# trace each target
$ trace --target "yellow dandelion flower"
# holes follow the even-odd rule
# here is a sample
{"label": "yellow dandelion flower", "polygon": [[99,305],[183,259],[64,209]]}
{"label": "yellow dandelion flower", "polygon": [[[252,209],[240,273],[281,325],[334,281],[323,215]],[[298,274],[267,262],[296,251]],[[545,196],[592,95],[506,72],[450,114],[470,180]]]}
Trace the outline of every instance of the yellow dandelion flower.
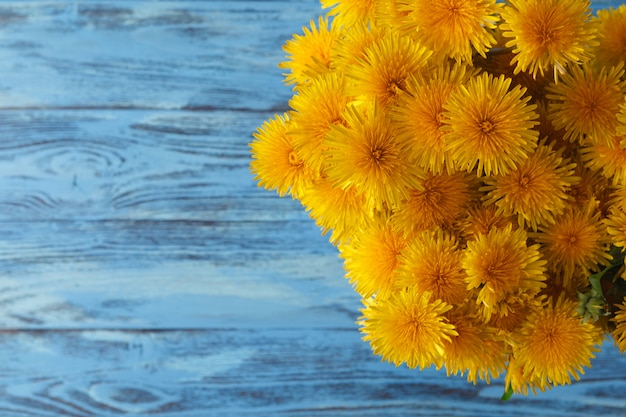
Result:
{"label": "yellow dandelion flower", "polygon": [[607,228],[607,233],[610,235],[612,244],[618,247],[626,248],[626,212],[622,209],[618,209],[616,208],[608,217],[603,220]]}
{"label": "yellow dandelion flower", "polygon": [[374,20],[376,9],[376,0],[321,0],[321,6],[325,9],[332,9],[327,13],[334,18],[334,23],[348,28],[351,27],[360,22],[368,23]]}
{"label": "yellow dandelion flower", "polygon": [[524,372],[524,367],[511,354],[507,366],[505,380],[505,386],[510,388],[516,394],[529,395],[529,388],[535,396],[538,390],[543,392],[553,387],[537,375]]}
{"label": "yellow dandelion flower", "polygon": [[460,85],[467,81],[474,71],[464,64],[451,66],[443,65],[431,74],[429,79],[422,77],[413,77],[407,85],[406,92],[398,97],[397,105],[390,110],[390,116],[398,128],[398,133],[412,143],[408,151],[411,158],[415,160],[418,165],[437,174],[445,170],[450,173],[454,168],[452,160],[444,150],[443,133],[440,129],[443,124],[444,104],[452,92]]}
{"label": "yellow dandelion flower", "polygon": [[[618,122],[617,126],[615,130],[615,134],[621,138],[620,144],[620,148],[626,148],[626,101],[622,101],[620,105],[620,109],[617,115]],[[611,138],[614,140],[617,138],[613,137]],[[626,92],[625,95],[626,98]]]}
{"label": "yellow dandelion flower", "polygon": [[343,114],[351,98],[344,95],[344,77],[339,73],[333,72],[321,75],[299,90],[289,102],[290,106],[294,111],[290,114],[296,127],[290,131],[299,154],[312,168],[320,170],[323,162],[323,141],[332,124],[344,124]]}
{"label": "yellow dandelion flower", "polygon": [[439,300],[432,300],[430,292],[422,293],[413,287],[409,287],[392,294],[390,298],[383,300],[376,298],[364,300],[365,308],[361,310],[363,315],[357,324],[362,326],[360,330],[365,335],[363,339],[369,342],[375,355],[381,355],[383,360],[399,366],[404,363],[410,368],[417,368],[423,369],[435,364],[440,364],[445,350],[444,343],[450,340],[451,336],[456,335],[453,325],[449,324],[444,314],[452,307]]}
{"label": "yellow dandelion flower", "polygon": [[408,236],[424,230],[438,227],[451,228],[456,220],[463,215],[471,200],[470,182],[466,173],[457,172],[451,174],[443,173],[436,175],[428,173],[425,179],[421,180],[418,188],[411,189],[407,198],[397,205],[392,216],[392,221],[396,230]]}
{"label": "yellow dandelion flower", "polygon": [[569,72],[563,74],[561,82],[550,85],[547,89],[548,93],[546,97],[552,101],[549,107],[549,115],[556,129],[565,128],[565,138],[572,141],[588,139],[595,143],[610,140],[618,124],[617,114],[620,105],[624,100],[624,94],[626,90],[626,83],[620,79],[625,72],[621,65],[608,69],[604,68],[598,73],[594,72],[588,64],[584,66],[572,66]]}
{"label": "yellow dandelion flower", "polygon": [[513,38],[506,43],[506,47],[512,48],[515,55],[511,63],[516,65],[515,72],[526,71],[535,76],[539,73],[543,76],[546,71],[553,72],[556,81],[558,74],[564,73],[566,67],[575,65],[580,62],[585,62],[590,58],[588,50],[590,46],[594,45],[594,30],[589,22],[591,14],[590,9],[590,2],[585,0],[509,0],[508,4],[503,9],[501,15],[504,22],[501,26],[505,38]]}
{"label": "yellow dandelion flower", "polygon": [[404,26],[406,17],[410,13],[407,11],[403,11],[400,2],[402,0],[376,0],[376,24],[386,28],[391,28],[396,29]]}
{"label": "yellow dandelion flower", "polygon": [[600,350],[596,345],[599,330],[589,321],[583,321],[576,312],[577,302],[568,300],[561,297],[554,303],[550,302],[543,308],[535,311],[519,330],[517,343],[513,347],[513,353],[522,368],[525,377],[538,378],[550,384],[557,385],[570,384],[572,377],[578,381],[584,372],[583,367],[591,367],[590,359],[595,357],[594,353]]}
{"label": "yellow dandelion flower", "polygon": [[622,303],[615,306],[617,310],[614,315],[612,319],[616,327],[612,332],[613,337],[616,345],[621,353],[626,352],[626,298],[624,298]]}
{"label": "yellow dandelion flower", "polygon": [[527,312],[536,307],[544,297],[545,288],[547,280],[541,282],[542,288],[536,287],[529,289],[521,289],[516,293],[510,294],[500,300],[493,306],[489,307],[484,304],[477,305],[477,310],[478,316],[493,327],[499,329],[501,335],[508,335],[515,330],[518,324],[526,319],[523,312]]}
{"label": "yellow dandelion flower", "polygon": [[348,94],[367,101],[378,99],[382,107],[395,102],[399,94],[406,90],[409,79],[427,68],[431,52],[417,42],[407,37],[403,37],[394,32],[390,32],[366,49],[364,58],[357,60],[357,64],[351,66],[346,69],[346,76],[349,81],[346,90]]}
{"label": "yellow dandelion flower", "polygon": [[626,184],[623,184],[616,187],[615,189],[611,190],[610,198],[607,204],[610,208],[610,210],[617,209],[626,211]]}
{"label": "yellow dandelion flower", "polygon": [[462,253],[455,238],[439,229],[435,232],[423,232],[419,237],[408,242],[400,257],[400,264],[396,282],[398,287],[416,286],[420,292],[431,292],[435,299],[440,299],[449,304],[457,305],[463,303],[468,294],[465,285],[465,272],[461,265]]}
{"label": "yellow dandelion flower", "polygon": [[536,124],[537,115],[534,111],[537,106],[528,104],[529,96],[524,97],[525,89],[517,86],[509,90],[511,80],[501,76],[495,79],[491,74],[483,73],[461,86],[451,94],[444,107],[446,111],[443,129],[446,133],[443,137],[445,150],[449,152],[452,159],[460,168],[470,171],[477,167],[477,175],[505,174],[526,158],[536,148],[538,132],[532,129]]}
{"label": "yellow dandelion flower", "polygon": [[581,160],[585,162],[587,167],[599,171],[608,179],[612,180],[612,184],[626,184],[626,148],[621,146],[626,137],[620,136],[612,134],[609,140],[597,143],[580,149]]}
{"label": "yellow dandelion flower", "polygon": [[251,171],[259,186],[269,190],[276,190],[281,197],[290,192],[294,198],[300,198],[308,185],[314,180],[317,175],[299,156],[293,144],[293,138],[289,133],[291,122],[288,114],[278,115],[267,121],[253,133],[254,139],[250,144],[252,160],[250,164]]}
{"label": "yellow dandelion flower", "polygon": [[385,30],[374,25],[370,25],[362,21],[356,23],[343,31],[343,36],[336,41],[333,48],[331,58],[331,70],[345,72],[353,66],[366,59],[366,52],[370,46],[381,41],[387,32]]}
{"label": "yellow dandelion flower", "polygon": [[303,27],[303,35],[296,34],[283,45],[283,49],[287,55],[287,61],[279,63],[279,68],[284,69],[289,71],[285,75],[285,83],[297,89],[319,75],[330,71],[332,50],[334,45],[341,36],[341,30],[335,25],[331,25],[328,19],[319,16],[317,27],[314,21],[310,21],[310,28]]}
{"label": "yellow dandelion flower", "polygon": [[383,220],[372,222],[371,226],[355,233],[348,243],[339,246],[340,255],[344,260],[344,267],[346,271],[346,277],[354,287],[356,292],[366,299],[375,294],[378,299],[388,298],[396,286],[399,258],[407,243],[405,238],[392,230],[389,224]]}
{"label": "yellow dandelion flower", "polygon": [[570,197],[567,193],[572,184],[576,183],[579,179],[573,175],[576,164],[570,163],[562,158],[559,152],[554,151],[550,145],[540,145],[528,158],[518,164],[516,168],[506,174],[485,178],[486,185],[479,190],[485,193],[482,199],[486,205],[495,204],[500,212],[506,216],[517,215],[519,227],[530,226],[533,230],[537,230],[537,224],[543,224],[554,223],[554,216],[560,215],[568,205]]}
{"label": "yellow dandelion flower", "polygon": [[486,319],[490,319],[490,312],[496,308],[496,304],[512,294],[520,293],[537,294],[544,285],[546,261],[542,259],[538,245],[527,246],[527,235],[524,229],[513,230],[511,226],[501,229],[493,229],[486,235],[478,234],[476,240],[468,241],[462,264],[467,274],[465,280],[468,290],[477,289],[478,293],[476,302],[484,305]]}
{"label": "yellow dandelion flower", "polygon": [[580,181],[576,184],[572,185],[571,189],[569,193],[574,199],[576,206],[583,208],[594,201],[599,202],[599,210],[604,213],[606,205],[610,204],[610,195],[612,188],[608,179],[602,175],[600,171],[586,167],[584,163],[580,160],[580,152],[579,150],[578,161],[575,171],[575,176],[579,177]]}
{"label": "yellow dandelion flower", "polygon": [[608,239],[606,227],[601,220],[597,202],[591,201],[585,208],[572,207],[557,218],[554,224],[539,227],[539,232],[531,236],[542,245],[541,250],[548,260],[548,266],[562,282],[563,287],[569,287],[572,279],[582,271],[585,275],[589,271],[597,271],[599,265],[608,265],[610,258],[608,251]]}
{"label": "yellow dandelion flower", "polygon": [[472,240],[479,234],[487,235],[493,228],[504,228],[512,224],[513,218],[504,215],[497,209],[495,205],[485,206],[481,204],[474,204],[467,212],[467,216],[458,222],[458,228],[468,240]]}
{"label": "yellow dandelion flower", "polygon": [[354,186],[358,192],[365,194],[369,206],[379,210],[396,206],[404,199],[408,198],[410,188],[420,188],[420,179],[423,175],[422,170],[410,162],[405,154],[408,144],[399,137],[386,114],[375,103],[371,106],[363,105],[362,111],[351,105],[344,115],[347,126],[339,125],[332,125],[325,141],[327,159],[324,168],[329,178],[336,186],[343,188]]}
{"label": "yellow dandelion flower", "polygon": [[357,193],[352,186],[345,189],[335,187],[325,178],[321,178],[308,187],[300,200],[305,208],[321,230],[323,235],[330,232],[330,241],[333,245],[347,242],[355,232],[372,220],[372,215],[367,209],[364,195]]}
{"label": "yellow dandelion flower", "polygon": [[408,13],[409,25],[417,29],[416,37],[425,45],[436,53],[442,61],[449,58],[471,62],[472,56],[475,52],[483,56],[496,42],[492,33],[499,19],[498,14],[501,4],[497,4],[495,0],[442,0],[438,1],[426,0],[398,0],[400,9]]}
{"label": "yellow dandelion flower", "polygon": [[597,46],[593,51],[595,56],[595,60],[601,65],[606,66],[614,66],[622,62],[626,61],[626,5],[621,4],[617,9],[612,8],[597,10],[597,18],[594,19],[598,26],[598,31],[597,36],[599,41]]}
{"label": "yellow dandelion flower", "polygon": [[490,384],[491,378],[498,378],[505,369],[507,356],[504,344],[498,339],[495,329],[488,326],[464,308],[450,310],[447,316],[451,324],[455,326],[457,335],[451,336],[449,341],[444,343],[445,353],[445,365],[447,376],[467,373],[467,379],[474,384],[479,380],[483,380]]}
{"label": "yellow dandelion flower", "polygon": [[[530,296],[522,294],[509,296],[498,303],[491,313],[491,317],[488,321],[489,325],[499,330],[510,333],[516,332],[521,325],[525,322],[527,318],[534,309],[541,308],[541,303],[542,295]],[[485,317],[485,311],[482,311],[482,316]],[[543,294],[544,288],[540,294]]]}

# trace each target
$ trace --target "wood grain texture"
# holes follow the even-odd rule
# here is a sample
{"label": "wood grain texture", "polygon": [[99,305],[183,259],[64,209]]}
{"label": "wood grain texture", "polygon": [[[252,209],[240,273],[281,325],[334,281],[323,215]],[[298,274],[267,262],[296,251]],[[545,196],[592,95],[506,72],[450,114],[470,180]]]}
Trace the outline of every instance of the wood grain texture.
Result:
{"label": "wood grain texture", "polygon": [[267,1],[75,1],[0,1],[0,21],[3,29],[0,38],[0,98],[5,108],[73,108],[122,109],[137,108],[213,110],[234,109],[257,111],[285,107],[288,90],[282,83],[277,63],[285,59],[280,45],[320,13],[319,3],[313,0]]}
{"label": "wood grain texture", "polygon": [[344,278],[340,258],[298,203],[257,188],[248,169],[251,132],[274,113],[284,111],[291,93],[276,64],[285,58],[280,45],[322,12],[317,0],[207,1],[64,0],[0,1],[0,417],[156,415],[172,417],[239,416],[343,416],[624,415],[625,358],[607,345],[581,382],[538,395],[501,404],[502,381],[475,386],[432,369],[421,372],[382,363],[361,340],[355,324],[361,302]]}
{"label": "wood grain texture", "polygon": [[5,279],[0,280],[0,324],[13,327],[128,327],[153,328],[224,326],[219,321],[234,317],[244,320],[253,308],[262,311],[252,322],[240,321],[231,325],[248,326],[262,324],[264,318],[285,325],[316,321],[314,312],[323,306],[334,305],[324,317],[344,317],[342,310],[356,311],[358,300],[344,280],[336,250],[329,245],[298,203],[258,189],[249,173],[248,143],[253,122],[261,123],[263,115],[252,117],[240,110],[204,113],[181,111],[14,110],[0,113],[0,157],[2,173],[0,184],[0,265]]}
{"label": "wood grain texture", "polygon": [[274,205],[279,203],[285,211],[283,219],[302,219],[306,217],[292,213],[302,211],[293,204],[285,203],[274,195],[257,189],[249,172],[249,144],[254,122],[262,123],[262,116],[233,111],[225,111],[205,113],[192,112],[59,110],[43,111],[0,111],[0,156],[2,174],[0,192],[0,219],[122,219],[197,220],[216,221],[281,220]]}
{"label": "wood grain texture", "polygon": [[360,340],[354,329],[318,329],[304,332],[298,329],[270,330],[213,329],[192,331],[129,332],[108,330],[7,332],[0,334],[0,355],[6,359],[0,378],[0,413],[7,417],[28,415],[45,416],[112,416],[123,414],[193,417],[222,416],[472,416],[484,415],[529,416],[588,416],[592,413],[607,416],[623,415],[626,401],[620,393],[626,388],[623,374],[614,373],[615,364],[624,365],[623,357],[615,352],[603,356],[582,382],[552,390],[535,397],[517,397],[505,403],[499,400],[503,386],[470,385],[461,377],[443,378],[434,368],[418,372],[381,363]]}

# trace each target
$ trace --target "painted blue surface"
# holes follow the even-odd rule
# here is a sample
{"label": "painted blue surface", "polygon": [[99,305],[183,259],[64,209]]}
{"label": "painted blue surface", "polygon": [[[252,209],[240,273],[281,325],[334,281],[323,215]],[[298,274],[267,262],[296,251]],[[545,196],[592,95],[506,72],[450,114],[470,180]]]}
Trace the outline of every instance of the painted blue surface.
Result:
{"label": "painted blue surface", "polygon": [[418,372],[380,362],[361,339],[355,324],[361,302],[345,279],[338,255],[297,202],[258,189],[248,171],[248,143],[255,128],[285,106],[291,94],[276,64],[283,59],[282,43],[321,12],[316,1],[0,1],[0,306],[0,417],[35,416],[110,416],[123,414],[177,416],[311,416],[514,415],[620,416],[626,414],[624,358],[608,345],[580,383],[535,396],[501,403],[502,383],[475,386],[432,369]]}

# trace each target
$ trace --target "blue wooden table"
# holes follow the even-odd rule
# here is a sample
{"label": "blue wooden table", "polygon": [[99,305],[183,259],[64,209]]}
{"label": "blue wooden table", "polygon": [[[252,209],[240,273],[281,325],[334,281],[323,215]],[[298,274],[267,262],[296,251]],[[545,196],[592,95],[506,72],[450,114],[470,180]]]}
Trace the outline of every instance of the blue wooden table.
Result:
{"label": "blue wooden table", "polygon": [[474,386],[431,369],[419,372],[382,363],[361,340],[355,323],[361,302],[345,279],[337,254],[298,203],[258,189],[249,173],[248,143],[255,128],[276,112],[283,112],[291,95],[276,64],[285,58],[280,45],[322,11],[317,0],[214,1],[0,1],[0,417],[115,416],[126,414],[178,417],[233,416],[530,416],[625,416],[626,360],[608,342],[581,382],[532,397],[501,402],[502,381]]}

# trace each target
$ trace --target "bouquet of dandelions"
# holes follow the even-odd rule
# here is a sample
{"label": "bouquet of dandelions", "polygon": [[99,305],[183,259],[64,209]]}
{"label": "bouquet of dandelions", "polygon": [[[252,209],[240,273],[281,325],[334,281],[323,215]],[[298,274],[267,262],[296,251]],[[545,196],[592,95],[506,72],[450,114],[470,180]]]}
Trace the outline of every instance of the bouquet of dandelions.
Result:
{"label": "bouquet of dandelions", "polygon": [[448,375],[466,375],[469,382],[504,376],[505,394],[536,392],[579,379],[605,337],[612,337],[622,353],[626,350],[626,274],[623,261],[626,241],[626,83],[623,63],[626,57],[626,5],[593,13],[587,0],[510,0],[504,4],[491,0],[320,0],[329,13],[286,42],[285,82],[294,88],[289,111],[265,122],[253,135],[251,170],[260,186],[298,199],[340,252],[349,281],[364,300],[359,326],[374,353],[397,366],[445,368]]}

